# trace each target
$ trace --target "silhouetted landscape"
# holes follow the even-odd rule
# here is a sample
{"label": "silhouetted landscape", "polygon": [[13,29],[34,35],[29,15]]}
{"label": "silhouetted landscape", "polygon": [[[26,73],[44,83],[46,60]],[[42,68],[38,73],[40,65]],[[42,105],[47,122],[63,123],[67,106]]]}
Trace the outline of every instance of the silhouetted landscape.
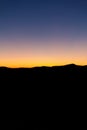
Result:
{"label": "silhouetted landscape", "polygon": [[[80,125],[84,126],[85,121],[86,122],[85,118],[86,108],[86,102],[87,90],[86,92],[87,84],[87,66],[79,66],[72,64],[69,65],[62,66],[44,67],[24,68],[14,68],[0,67],[0,83],[1,83],[3,87],[6,86],[4,93],[4,96],[6,92],[6,98],[4,103],[4,105],[6,101],[6,104],[12,107],[11,110],[13,113],[13,117],[15,114],[20,117],[23,118],[23,106],[27,106],[26,107],[25,115],[29,117],[29,114],[32,113],[33,122],[33,126],[38,126],[40,125],[44,127],[46,125],[47,127],[48,123],[45,122],[49,120],[50,121],[50,125],[55,125],[55,126],[59,124],[64,120],[68,123],[65,123],[66,127],[70,123],[74,125],[76,124],[77,126]],[[59,122],[57,122],[56,118],[60,118]],[[26,103],[26,105],[22,105]],[[31,109],[31,111],[27,110]]]}
{"label": "silhouetted landscape", "polygon": [[14,68],[0,67],[0,79],[1,83],[3,80],[3,84],[6,83],[10,85],[11,82],[15,84],[15,85],[20,84],[20,85],[22,84],[23,85],[24,84],[28,86],[28,85],[32,85],[36,83],[36,85],[50,85],[54,84],[54,88],[56,83],[57,88],[61,82],[61,86],[63,82],[66,85],[70,84],[69,80],[70,81],[74,84],[72,85],[76,85],[77,81],[80,85],[82,84],[83,85],[85,81],[86,83],[87,70],[87,66],[78,66],[73,64],[62,66],[61,66],[45,67],[46,66],[41,67],[25,68]]}
{"label": "silhouetted landscape", "polygon": [[[87,124],[87,75],[87,0],[0,0],[0,111],[0,116],[2,120],[0,126],[8,128],[25,128],[25,130],[28,126],[28,130],[47,130],[52,128],[52,130],[57,130],[60,128],[64,127],[64,129],[71,128],[82,128],[86,128]],[[19,120],[12,120],[17,119]]]}
{"label": "silhouetted landscape", "polygon": [[0,129],[3,125],[3,127],[8,128],[24,128],[24,120],[0,120]]}
{"label": "silhouetted landscape", "polygon": [[[74,118],[74,122],[76,119],[76,124],[80,125],[84,126],[82,123],[84,122],[86,109],[86,100],[87,76],[87,66],[78,66],[73,64],[69,65],[61,66],[48,67],[44,67],[24,68],[18,68],[14,69],[5,67],[1,67],[0,70],[0,82],[2,82],[2,90],[5,85],[5,89],[4,94],[6,97],[4,104],[6,103],[7,105],[11,106],[11,110],[10,115],[12,111],[13,116],[18,116],[22,118],[23,118],[23,107],[26,101],[26,116],[30,115],[28,110],[31,109],[33,116],[34,120],[33,123],[36,124],[43,126],[48,125],[43,121],[49,120],[54,117],[55,117],[56,120],[56,116],[60,117],[60,121],[58,121],[63,123],[62,119],[63,117],[66,121],[65,117],[67,117],[72,120],[73,116]],[[56,127],[57,122],[51,121],[53,122],[49,125],[55,124]],[[10,111],[9,107],[8,106],[8,111]],[[58,108],[59,110],[61,112],[58,112]],[[50,115],[50,111],[51,109],[51,113]],[[75,122],[72,123],[75,124]],[[5,113],[6,115],[6,110]],[[46,118],[48,117],[49,119]]]}

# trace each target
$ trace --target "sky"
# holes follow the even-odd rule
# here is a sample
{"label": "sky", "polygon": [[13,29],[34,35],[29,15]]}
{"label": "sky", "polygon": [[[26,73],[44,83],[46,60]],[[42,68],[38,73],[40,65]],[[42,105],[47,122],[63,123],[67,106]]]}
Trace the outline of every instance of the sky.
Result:
{"label": "sky", "polygon": [[23,67],[44,66],[51,66],[69,64],[73,63],[75,64],[82,65],[86,65],[87,63],[87,0],[0,0],[0,66],[15,67]]}

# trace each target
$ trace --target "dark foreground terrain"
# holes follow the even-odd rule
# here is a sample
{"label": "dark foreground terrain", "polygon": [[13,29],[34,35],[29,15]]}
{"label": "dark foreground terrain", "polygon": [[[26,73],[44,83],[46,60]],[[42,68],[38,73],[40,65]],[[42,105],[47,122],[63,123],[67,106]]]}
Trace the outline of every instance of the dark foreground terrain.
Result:
{"label": "dark foreground terrain", "polygon": [[3,127],[10,128],[8,127],[13,128],[24,128],[24,120],[0,120],[0,129],[2,125],[2,127]]}
{"label": "dark foreground terrain", "polygon": [[53,127],[57,126],[58,127],[60,126],[65,128],[69,126],[74,127],[78,127],[82,128],[86,127],[87,123],[87,117],[86,113],[87,109],[86,104],[87,106],[87,66],[77,66],[73,64],[69,65],[56,67],[45,67],[25,68],[20,68],[14,69],[3,67],[0,68],[0,79],[1,99],[2,113],[6,118],[9,117],[14,119],[15,118],[25,120],[26,124],[30,124],[28,125],[29,127],[32,123],[32,127],[38,128],[39,127]]}

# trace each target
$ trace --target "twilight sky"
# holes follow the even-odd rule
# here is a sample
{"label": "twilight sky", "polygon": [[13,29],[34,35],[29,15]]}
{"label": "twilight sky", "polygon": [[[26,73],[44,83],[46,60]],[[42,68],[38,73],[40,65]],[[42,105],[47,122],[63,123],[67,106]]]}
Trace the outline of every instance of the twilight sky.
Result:
{"label": "twilight sky", "polygon": [[0,66],[17,67],[27,67],[47,65],[49,66],[56,65],[62,65],[72,63],[83,65],[87,64],[87,0],[0,0]]}

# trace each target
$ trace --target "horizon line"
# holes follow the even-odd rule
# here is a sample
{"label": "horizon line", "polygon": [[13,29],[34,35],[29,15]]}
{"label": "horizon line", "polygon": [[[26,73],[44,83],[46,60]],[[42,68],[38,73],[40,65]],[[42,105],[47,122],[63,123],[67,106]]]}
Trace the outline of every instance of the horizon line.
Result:
{"label": "horizon line", "polygon": [[58,65],[49,66],[45,66],[41,65],[43,66],[39,66],[27,67],[12,67],[4,66],[0,66],[0,68],[6,68],[17,69],[28,68],[26,69],[30,68],[28,69],[35,68],[47,67],[51,68],[52,67],[57,67],[70,66],[83,66],[81,67],[87,66],[87,65],[81,65],[72,63],[70,64]]}

